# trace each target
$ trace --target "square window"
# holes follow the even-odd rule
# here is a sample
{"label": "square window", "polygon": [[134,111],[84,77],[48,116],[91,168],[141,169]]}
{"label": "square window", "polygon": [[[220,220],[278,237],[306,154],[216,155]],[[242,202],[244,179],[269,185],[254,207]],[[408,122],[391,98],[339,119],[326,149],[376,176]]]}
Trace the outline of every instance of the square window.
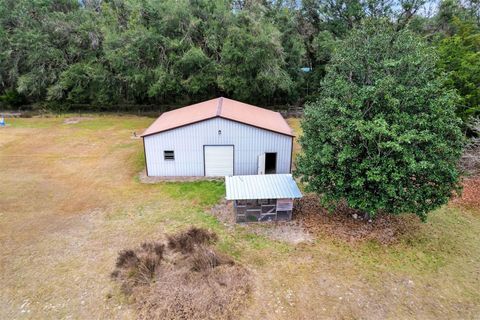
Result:
{"label": "square window", "polygon": [[172,150],[168,150],[164,151],[164,160],[174,160],[174,151]]}

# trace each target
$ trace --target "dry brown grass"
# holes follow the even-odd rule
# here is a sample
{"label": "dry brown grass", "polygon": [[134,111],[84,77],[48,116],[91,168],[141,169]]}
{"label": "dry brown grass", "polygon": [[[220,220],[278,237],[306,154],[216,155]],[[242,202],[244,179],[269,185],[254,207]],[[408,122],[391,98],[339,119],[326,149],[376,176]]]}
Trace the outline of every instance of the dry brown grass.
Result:
{"label": "dry brown grass", "polygon": [[193,227],[185,231],[177,233],[168,237],[169,251],[165,251],[165,245],[160,243],[145,243],[137,249],[122,250],[118,256],[115,270],[112,274],[112,278],[120,282],[122,292],[132,298],[136,307],[140,319],[231,319],[245,306],[251,286],[249,273],[243,267],[236,265],[232,259],[226,255],[218,252],[211,246],[213,239],[217,239],[216,234],[205,229]]}
{"label": "dry brown grass", "polygon": [[[65,117],[42,119],[15,119],[13,125],[0,130],[0,179],[2,183],[0,187],[0,264],[2,287],[0,294],[0,319],[11,319],[19,317],[37,319],[52,318],[127,318],[132,316],[127,308],[120,309],[122,302],[116,298],[104,303],[111,285],[108,277],[98,276],[108,272],[117,251],[134,238],[149,236],[160,226],[145,227],[138,224],[139,218],[132,213],[141,205],[160,195],[157,189],[143,189],[135,184],[133,177],[139,168],[135,163],[142,146],[130,139],[131,131],[143,128],[151,121],[147,118],[129,117],[103,117],[67,125],[63,123]],[[112,220],[109,216],[118,216],[118,212],[125,212],[125,218]],[[172,201],[166,196],[162,202]]]}
{"label": "dry brown grass", "polygon": [[[166,241],[162,236],[193,225],[211,228],[220,236],[214,248],[231,256],[251,272],[254,285],[245,310],[238,311],[238,318],[245,319],[476,319],[480,313],[479,272],[480,268],[480,208],[445,207],[430,215],[429,220],[408,240],[382,247],[369,240],[353,246],[321,235],[311,244],[292,245],[255,234],[243,226],[227,227],[204,212],[222,197],[222,186],[217,182],[201,182],[142,184],[137,179],[143,160],[141,140],[131,139],[132,132],[146,128],[154,119],[125,116],[95,116],[75,124],[64,124],[65,117],[38,119],[15,119],[15,125],[0,129],[0,281],[0,319],[134,319],[145,314],[138,314],[109,276],[119,251],[146,240]],[[219,279],[230,280],[221,271],[229,265],[213,268]],[[151,290],[171,290],[157,281],[154,286],[142,286]],[[218,289],[198,288],[222,293],[224,287],[220,285]],[[165,302],[155,299],[146,304],[151,305]],[[191,272],[194,276],[201,277],[203,272]],[[298,127],[298,119],[288,121]]]}
{"label": "dry brown grass", "polygon": [[122,282],[121,290],[126,294],[132,294],[134,287],[149,284],[153,279],[163,258],[165,248],[164,244],[152,242],[144,242],[140,247],[134,250],[130,249],[122,250],[117,257],[116,268],[111,274],[112,278]]}
{"label": "dry brown grass", "polygon": [[216,234],[207,230],[201,228],[193,227],[185,231],[175,234],[168,237],[168,247],[173,250],[178,252],[185,253],[191,253],[196,250],[198,246],[215,243],[218,239]]}
{"label": "dry brown grass", "polygon": [[179,270],[169,266],[159,276],[152,286],[140,288],[136,294],[136,303],[139,319],[231,319],[238,318],[241,310],[246,306],[250,289],[250,276],[244,268],[237,266],[222,265],[204,272],[190,272],[184,269]]}
{"label": "dry brown grass", "polygon": [[198,272],[213,270],[213,269],[222,265],[228,265],[232,266],[235,264],[231,257],[227,256],[226,254],[220,253],[213,249],[207,246],[199,246],[196,250],[192,252],[189,259],[191,266],[191,270]]}

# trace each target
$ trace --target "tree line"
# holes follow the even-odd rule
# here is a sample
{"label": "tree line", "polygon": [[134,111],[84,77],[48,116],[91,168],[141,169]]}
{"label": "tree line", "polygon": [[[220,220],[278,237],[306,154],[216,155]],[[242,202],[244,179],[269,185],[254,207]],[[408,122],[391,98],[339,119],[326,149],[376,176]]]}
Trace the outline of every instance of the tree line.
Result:
{"label": "tree line", "polygon": [[314,101],[322,91],[321,84],[332,55],[348,35],[365,21],[386,21],[397,31],[407,29],[426,39],[438,55],[437,72],[445,72],[448,85],[459,92],[460,100],[457,104],[457,114],[465,119],[479,112],[480,84],[480,4],[474,0],[445,0],[439,3],[431,3],[423,0],[204,0],[5,0],[0,3],[0,100],[3,107],[12,108],[29,105],[65,110],[74,105],[82,105],[91,110],[114,110],[120,103],[138,108],[142,105],[185,104],[222,95],[263,106],[286,104],[302,105],[306,101]]}

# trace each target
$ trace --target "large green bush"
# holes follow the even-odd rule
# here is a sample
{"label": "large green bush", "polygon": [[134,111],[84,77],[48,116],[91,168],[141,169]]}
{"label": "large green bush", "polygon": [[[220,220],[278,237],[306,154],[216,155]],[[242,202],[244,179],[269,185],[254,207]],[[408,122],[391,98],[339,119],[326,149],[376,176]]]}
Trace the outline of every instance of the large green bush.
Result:
{"label": "large green bush", "polygon": [[435,66],[437,59],[433,50],[418,36],[407,30],[396,31],[388,22],[372,24],[367,22],[336,45],[326,76],[322,84],[322,93],[318,101],[307,106],[303,123],[303,135],[300,140],[304,152],[298,159],[297,173],[307,184],[307,190],[321,194],[325,204],[333,205],[341,200],[346,200],[349,206],[363,211],[371,216],[383,211],[394,214],[415,213],[424,221],[428,212],[446,203],[454,190],[458,188],[459,174],[455,166],[461,154],[463,139],[459,127],[461,122],[455,115],[456,94],[444,88],[443,79],[437,76]]}

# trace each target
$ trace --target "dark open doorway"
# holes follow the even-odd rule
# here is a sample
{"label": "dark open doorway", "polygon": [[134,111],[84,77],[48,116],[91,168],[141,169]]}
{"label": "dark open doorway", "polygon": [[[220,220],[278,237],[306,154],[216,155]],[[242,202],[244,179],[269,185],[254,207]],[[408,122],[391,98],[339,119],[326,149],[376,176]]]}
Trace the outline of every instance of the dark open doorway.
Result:
{"label": "dark open doorway", "polygon": [[276,167],[277,153],[266,153],[265,156],[265,174],[275,174],[276,172]]}

